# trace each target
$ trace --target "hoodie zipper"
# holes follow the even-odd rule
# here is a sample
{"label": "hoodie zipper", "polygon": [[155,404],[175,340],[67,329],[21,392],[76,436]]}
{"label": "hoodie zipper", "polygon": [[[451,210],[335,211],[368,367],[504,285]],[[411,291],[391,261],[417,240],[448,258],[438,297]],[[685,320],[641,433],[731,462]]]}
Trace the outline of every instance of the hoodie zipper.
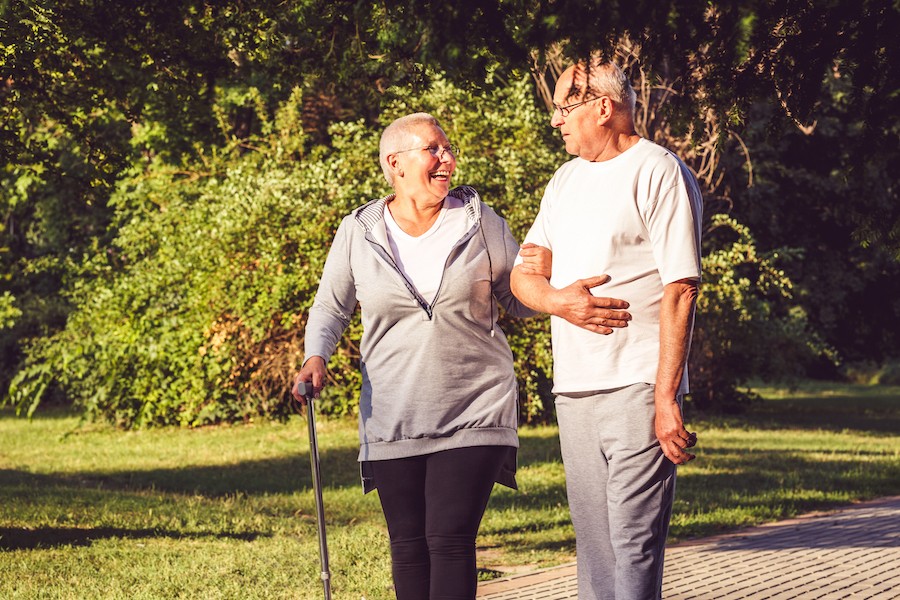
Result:
{"label": "hoodie zipper", "polygon": [[[393,256],[384,246],[375,239],[369,227],[365,227],[365,238],[374,248],[380,257],[387,262],[400,277],[415,302],[426,314],[430,321],[433,317],[433,307],[440,296],[448,265],[453,254],[465,243],[472,238],[475,232],[480,226],[480,222],[476,222],[468,231],[453,247],[443,265],[441,279],[431,305],[428,303],[416,289],[412,283],[397,265]],[[474,189],[468,188],[475,194],[477,199],[477,194]],[[461,199],[459,196],[454,196]]]}
{"label": "hoodie zipper", "polygon": [[371,235],[371,231],[366,231],[365,236],[367,240],[375,249],[379,256],[388,263],[402,280],[406,288],[410,293],[413,299],[426,313],[430,321],[432,317],[433,312],[431,307],[418,292],[403,272],[398,267],[392,255],[376,240]]}

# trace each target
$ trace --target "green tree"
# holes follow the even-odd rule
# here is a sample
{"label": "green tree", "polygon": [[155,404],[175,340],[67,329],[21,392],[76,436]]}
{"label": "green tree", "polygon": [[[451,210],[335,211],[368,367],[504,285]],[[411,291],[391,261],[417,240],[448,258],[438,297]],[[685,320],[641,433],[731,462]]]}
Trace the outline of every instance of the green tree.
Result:
{"label": "green tree", "polygon": [[[245,310],[186,287],[173,274],[213,276],[212,263],[176,237],[182,229],[209,237],[208,253],[229,253],[201,223],[215,214],[213,198],[228,191],[243,194],[261,208],[269,205],[261,193],[307,189],[316,162],[336,169],[338,150],[368,166],[366,151],[341,145],[351,138],[367,149],[379,124],[396,110],[426,107],[458,126],[461,144],[472,149],[471,178],[519,231],[530,219],[526,203],[505,200],[512,189],[534,194],[559,159],[536,110],[517,73],[530,69],[540,91],[552,77],[555,52],[568,59],[598,51],[613,55],[622,39],[640,47],[642,67],[666,102],[659,105],[660,122],[647,129],[648,136],[675,142],[710,186],[708,214],[747,206],[755,197],[777,197],[790,177],[761,167],[776,164],[788,149],[773,142],[784,136],[802,140],[821,116],[840,104],[837,114],[854,115],[849,151],[829,162],[832,170],[848,169],[859,182],[872,170],[890,176],[897,152],[896,5],[886,0],[668,2],[485,1],[472,8],[399,0],[378,3],[315,0],[287,3],[276,0],[208,2],[28,0],[0,3],[0,144],[3,226],[0,230],[0,311],[1,393],[18,370],[13,396],[30,406],[26,390],[55,393],[48,372],[64,370],[71,375],[60,388],[84,405],[127,423],[201,422],[274,411],[257,405],[279,378],[258,373],[267,350],[294,338],[303,301],[254,291],[261,312],[251,318]],[[856,242],[897,252],[896,188],[892,184],[862,192],[845,216]],[[177,380],[191,399],[176,417],[159,390],[143,390],[164,409],[158,412],[119,383],[106,382],[106,399],[77,384],[77,375],[101,383],[87,365],[102,358],[123,382],[144,377],[159,389]],[[536,399],[547,391],[547,354],[533,349],[546,333],[539,326],[516,331],[517,351],[526,357],[525,393]],[[736,215],[750,224],[767,251],[795,245],[761,230],[764,220],[749,210]],[[758,164],[770,185],[752,193],[741,189],[742,164]],[[142,355],[103,344],[157,337]],[[810,307],[827,285],[811,281],[796,294]],[[225,409],[197,397],[227,371],[228,385],[212,394]],[[324,195],[338,213],[357,192],[342,190]],[[772,160],[744,161],[743,136]],[[718,149],[730,164],[728,177],[708,167]],[[341,352],[341,376],[352,377],[353,347]],[[257,281],[242,271],[229,274],[236,284],[256,291]],[[824,241],[823,249],[847,253],[847,235]],[[824,311],[808,310],[812,323],[841,323],[847,312],[828,320]],[[837,194],[821,196],[824,212],[848,205]],[[865,254],[837,267],[850,272],[869,263]],[[181,363],[169,364],[153,348],[175,349]],[[362,190],[378,188],[369,172],[358,179]],[[857,299],[878,279],[870,268]],[[434,65],[447,74],[447,86],[423,65]],[[508,103],[521,112],[513,117],[490,102]],[[828,74],[841,73],[843,87],[835,92]],[[206,280],[192,281],[198,290],[218,290]],[[94,311],[108,322],[94,332]],[[96,353],[74,350],[81,338]],[[263,252],[241,238],[245,253]],[[255,319],[270,309],[268,326]],[[236,172],[253,184],[230,181]],[[529,403],[532,417],[546,409]],[[757,106],[768,107],[759,123]],[[252,171],[272,171],[270,180]]]}
{"label": "green tree", "polygon": [[[877,135],[875,123],[867,121],[867,115],[856,110],[850,99],[846,73],[836,67],[828,76],[814,125],[803,131],[778,116],[773,106],[759,103],[750,114],[750,123],[742,137],[751,150],[753,185],[741,191],[740,202],[734,203],[733,214],[752,229],[761,248],[772,249],[787,246],[802,249],[802,253],[783,266],[796,286],[796,299],[808,314],[811,326],[836,350],[844,364],[897,358],[900,317],[900,264],[895,230],[900,220],[896,172],[900,167],[900,125],[895,118],[881,123]],[[813,374],[835,375],[835,366],[820,362],[814,365]],[[892,139],[894,148],[885,147]]]}
{"label": "green tree", "polygon": [[[0,292],[12,294],[19,315],[14,326],[0,333],[0,393],[21,359],[24,340],[49,335],[63,327],[69,308],[61,293],[86,273],[78,267],[84,259],[104,249],[115,236],[117,223],[129,220],[121,208],[116,221],[109,200],[117,181],[129,167],[146,168],[157,160],[189,168],[203,153],[256,136],[296,88],[310,90],[298,110],[306,114],[306,128],[287,151],[301,153],[326,140],[328,124],[338,119],[377,116],[381,91],[408,71],[393,69],[389,63],[369,58],[360,31],[370,38],[371,30],[360,26],[381,9],[376,5],[318,0],[296,3],[275,1],[225,2],[139,0],[135,2],[60,0],[0,1],[0,179],[0,208],[5,226],[0,231],[0,246],[9,250],[0,254]],[[154,208],[141,203],[132,207],[139,215]]]}

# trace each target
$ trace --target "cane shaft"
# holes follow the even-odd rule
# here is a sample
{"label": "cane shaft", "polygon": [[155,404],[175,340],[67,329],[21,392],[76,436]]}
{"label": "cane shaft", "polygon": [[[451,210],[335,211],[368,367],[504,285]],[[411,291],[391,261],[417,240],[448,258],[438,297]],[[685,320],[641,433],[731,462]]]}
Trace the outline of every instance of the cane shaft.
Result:
{"label": "cane shaft", "polygon": [[315,417],[314,402],[312,395],[307,397],[307,410],[310,446],[310,453],[311,467],[315,497],[321,574],[326,600],[331,600],[331,592],[329,562],[325,524],[323,496]]}

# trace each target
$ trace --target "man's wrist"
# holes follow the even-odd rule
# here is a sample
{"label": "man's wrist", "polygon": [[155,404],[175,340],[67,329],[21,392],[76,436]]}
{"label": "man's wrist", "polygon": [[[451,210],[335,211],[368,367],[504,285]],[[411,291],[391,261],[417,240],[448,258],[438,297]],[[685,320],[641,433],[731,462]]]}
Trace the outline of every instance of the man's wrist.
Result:
{"label": "man's wrist", "polygon": [[672,404],[677,404],[677,393],[673,390],[662,390],[657,386],[655,390],[654,397],[655,404],[658,406],[664,406]]}

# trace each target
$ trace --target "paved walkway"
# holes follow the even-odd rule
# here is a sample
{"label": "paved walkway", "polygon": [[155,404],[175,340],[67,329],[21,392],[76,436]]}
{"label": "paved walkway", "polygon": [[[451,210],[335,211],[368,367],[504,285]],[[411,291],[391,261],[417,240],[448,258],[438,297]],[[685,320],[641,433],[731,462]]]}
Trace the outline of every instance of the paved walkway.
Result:
{"label": "paved walkway", "polygon": [[[663,590],[664,600],[789,600],[826,600],[849,599],[900,600],[900,496],[860,504],[827,513],[817,513],[741,531],[736,533],[677,544],[667,548]],[[482,600],[554,600],[577,599],[577,583],[574,563],[529,574],[518,575],[483,583],[479,587],[478,598]]]}

